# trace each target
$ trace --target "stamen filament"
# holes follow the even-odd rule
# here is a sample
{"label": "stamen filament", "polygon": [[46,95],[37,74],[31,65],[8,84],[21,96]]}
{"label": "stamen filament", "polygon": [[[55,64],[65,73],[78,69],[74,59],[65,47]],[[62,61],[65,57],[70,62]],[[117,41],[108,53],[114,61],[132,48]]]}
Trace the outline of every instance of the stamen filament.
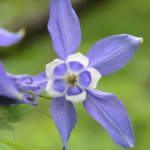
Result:
{"label": "stamen filament", "polygon": [[66,78],[66,82],[72,86],[73,87],[75,87],[77,82],[77,74],[71,73],[67,73]]}

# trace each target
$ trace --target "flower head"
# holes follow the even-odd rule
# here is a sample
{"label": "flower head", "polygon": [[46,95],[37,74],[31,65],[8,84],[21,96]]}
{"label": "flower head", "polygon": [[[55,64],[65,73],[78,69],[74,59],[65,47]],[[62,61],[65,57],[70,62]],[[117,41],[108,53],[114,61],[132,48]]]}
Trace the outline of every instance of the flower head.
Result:
{"label": "flower head", "polygon": [[86,98],[86,89],[92,89],[96,88],[97,83],[99,80],[101,76],[99,72],[95,69],[91,67],[87,67],[89,62],[89,59],[80,53],[76,53],[69,56],[67,58],[66,62],[59,59],[56,59],[52,62],[46,65],[46,72],[47,76],[51,79],[48,82],[46,90],[47,90],[47,93],[53,97],[63,97],[61,96],[65,95],[66,100],[70,101],[74,103],[81,102],[79,101],[84,101]]}
{"label": "flower head", "polygon": [[38,104],[37,97],[34,96],[34,93],[40,89],[40,85],[35,83],[35,81],[33,84],[33,79],[37,77],[32,77],[29,75],[17,75],[15,76],[11,74],[5,72],[4,68],[1,62],[0,63],[0,106],[5,106],[12,105],[12,104],[16,105],[20,104],[25,103],[33,105],[37,105]]}
{"label": "flower head", "polygon": [[25,29],[23,28],[19,29],[21,30],[16,33],[13,33],[1,28],[0,29],[0,46],[3,46],[4,47],[12,45],[17,43],[20,42],[23,37],[24,37],[25,33]]}
{"label": "flower head", "polygon": [[100,80],[101,76],[112,74],[122,68],[132,57],[138,47],[139,43],[142,42],[142,38],[139,38],[131,35],[125,34],[115,35],[104,39],[99,41],[90,49],[88,53],[84,56],[80,53],[74,54],[79,45],[81,41],[81,33],[79,21],[73,9],[69,0],[50,0],[50,16],[48,24],[48,29],[51,35],[53,43],[54,48],[60,58],[61,59],[56,59],[52,62],[46,65],[46,74],[49,79],[46,90],[49,95],[53,96],[52,101],[50,107],[50,112],[59,132],[64,145],[64,150],[67,150],[67,142],[69,138],[71,132],[76,124],[77,118],[76,112],[73,103],[75,103],[83,101],[83,105],[87,112],[105,128],[108,132],[115,143],[125,148],[130,148],[134,146],[134,136],[132,128],[129,117],[123,104],[115,95],[95,90],[98,81]]}

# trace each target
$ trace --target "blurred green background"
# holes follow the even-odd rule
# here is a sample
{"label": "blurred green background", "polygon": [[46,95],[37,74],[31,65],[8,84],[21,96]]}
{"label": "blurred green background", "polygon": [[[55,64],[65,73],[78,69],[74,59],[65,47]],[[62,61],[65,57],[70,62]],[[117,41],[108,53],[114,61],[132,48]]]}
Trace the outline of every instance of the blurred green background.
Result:
{"label": "blurred green background", "polygon": [[[146,150],[150,149],[150,69],[150,21],[150,1],[146,0],[98,0],[80,1],[73,0],[73,5],[79,18],[82,32],[82,42],[77,51],[79,51],[85,55],[95,42],[106,37],[117,34],[130,34],[139,37],[143,37],[144,43],[140,45],[136,53],[126,66],[117,72],[111,75],[103,76],[99,82],[97,89],[114,94],[122,100],[130,117],[134,132],[135,138],[135,146],[132,150]],[[0,0],[0,27],[15,32],[21,27],[25,27],[27,30],[26,36],[21,43],[5,48],[0,46],[0,57],[7,71],[13,74],[26,74],[37,75],[45,70],[45,65],[58,57],[53,48],[51,39],[48,31],[47,30],[47,23],[49,15],[49,0],[28,0],[24,1],[16,0]],[[23,146],[27,150],[61,150],[63,145],[53,120],[35,110],[28,118],[15,124],[16,140],[18,144]],[[78,116],[78,121],[70,137],[68,144],[68,150],[124,150],[119,146],[115,145],[106,130],[89,115],[84,109],[81,103],[75,105]],[[49,109],[50,101],[40,98],[39,99],[39,105],[36,107],[48,113],[49,113]],[[0,138],[8,141],[13,142],[13,131],[0,131]]]}

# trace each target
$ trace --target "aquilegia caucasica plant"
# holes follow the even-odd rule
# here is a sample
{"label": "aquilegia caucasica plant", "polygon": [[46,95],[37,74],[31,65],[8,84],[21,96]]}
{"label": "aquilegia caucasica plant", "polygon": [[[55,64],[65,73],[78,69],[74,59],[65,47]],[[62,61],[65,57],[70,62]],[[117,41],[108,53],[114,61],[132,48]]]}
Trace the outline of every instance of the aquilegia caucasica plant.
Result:
{"label": "aquilegia caucasica plant", "polygon": [[83,101],[83,105],[87,112],[106,129],[115,143],[125,148],[130,148],[134,146],[134,141],[135,141],[133,132],[129,117],[123,104],[116,96],[110,93],[103,92],[95,89],[99,80],[100,80],[101,76],[112,74],[122,68],[132,57],[138,47],[139,43],[142,43],[142,38],[140,38],[126,34],[115,35],[104,39],[99,41],[90,49],[88,53],[84,56],[80,53],[74,54],[78,47],[81,41],[81,33],[80,26],[78,18],[71,5],[70,0],[50,0],[50,16],[48,24],[48,29],[50,33],[53,42],[53,46],[60,59],[56,59],[52,62],[46,65],[46,74],[49,79],[46,88],[47,94],[53,97],[51,102],[50,109],[51,114],[57,128],[61,137],[64,146],[63,150],[67,150],[67,142],[69,138],[71,132],[75,126],[77,119],[77,115],[73,103],[77,103]]}
{"label": "aquilegia caucasica plant", "polygon": [[[81,42],[81,35],[80,24],[77,16],[71,5],[70,0],[50,0],[50,16],[48,24],[48,29],[51,35],[53,46],[60,59],[56,59],[52,62],[46,65],[46,71],[36,76],[32,77],[29,75],[13,75],[6,72],[1,62],[0,63],[0,111],[4,109],[7,105],[9,110],[20,104],[29,104],[34,106],[38,104],[37,97],[46,89],[47,94],[53,97],[50,106],[50,112],[59,132],[64,145],[63,150],[67,150],[67,143],[71,132],[75,126],[77,119],[76,111],[73,103],[83,102],[83,105],[87,112],[107,130],[113,140],[116,144],[128,149],[134,146],[134,142],[135,140],[130,120],[123,103],[113,94],[100,91],[95,89],[99,80],[103,76],[111,74],[122,68],[132,57],[139,45],[144,39],[126,34],[115,35],[99,41],[93,46],[85,56],[80,53],[75,53]],[[23,31],[16,33],[12,33],[0,28],[0,46],[8,46],[19,42],[23,36]],[[6,125],[14,121],[6,119],[3,123]]]}

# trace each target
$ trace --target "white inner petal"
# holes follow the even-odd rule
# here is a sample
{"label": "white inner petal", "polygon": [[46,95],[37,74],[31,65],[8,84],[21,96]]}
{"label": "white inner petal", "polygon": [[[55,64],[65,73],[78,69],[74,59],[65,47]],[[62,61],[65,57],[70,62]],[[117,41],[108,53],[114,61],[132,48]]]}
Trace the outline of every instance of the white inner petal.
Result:
{"label": "white inner petal", "polygon": [[54,90],[53,86],[54,82],[55,79],[52,78],[48,81],[46,89],[47,94],[53,97],[59,97],[63,96],[66,90],[62,93],[59,92]]}
{"label": "white inner petal", "polygon": [[73,54],[68,56],[66,61],[69,62],[77,61],[82,64],[85,68],[87,67],[89,63],[89,59],[87,57],[80,53],[75,53],[77,54]]}
{"label": "white inner petal", "polygon": [[81,102],[85,100],[86,98],[86,92],[83,88],[82,90],[84,91],[80,94],[76,95],[68,96],[66,92],[65,95],[66,100],[70,101],[75,104],[79,102]]}
{"label": "white inner petal", "polygon": [[86,70],[90,72],[91,76],[91,82],[87,88],[84,89],[95,89],[97,86],[97,84],[101,77],[101,74],[95,69],[91,67],[92,68],[88,68],[84,71],[86,71]]}
{"label": "white inner petal", "polygon": [[46,66],[46,73],[47,77],[51,78],[53,72],[56,66],[57,66],[64,63],[65,62],[59,59],[56,59],[50,63],[49,62]]}

